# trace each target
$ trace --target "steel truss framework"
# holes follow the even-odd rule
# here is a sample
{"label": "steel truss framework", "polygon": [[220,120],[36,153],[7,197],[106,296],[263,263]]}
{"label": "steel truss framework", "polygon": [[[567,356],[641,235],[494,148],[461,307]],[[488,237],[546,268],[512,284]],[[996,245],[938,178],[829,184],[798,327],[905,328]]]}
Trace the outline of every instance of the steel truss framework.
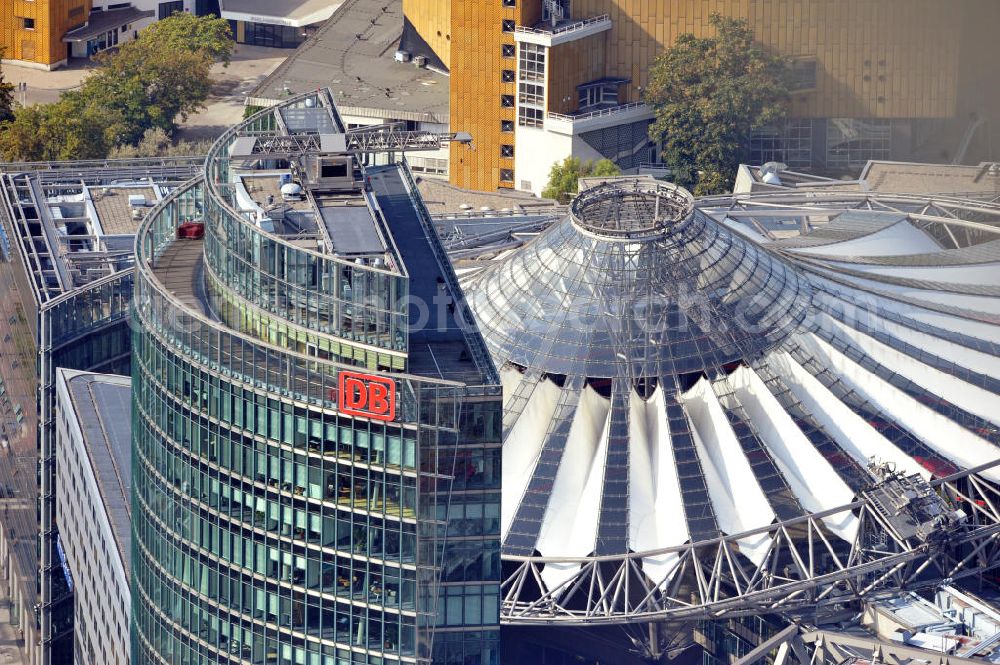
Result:
{"label": "steel truss framework", "polygon": [[[863,499],[839,508],[777,523],[766,528],[668,549],[632,554],[626,557],[555,558],[504,556],[510,569],[502,585],[502,622],[509,624],[580,623],[599,624],[676,619],[718,618],[743,614],[774,613],[829,606],[904,588],[912,590],[976,574],[1000,564],[1000,490],[979,474],[1000,464],[999,460],[930,483],[942,498],[969,514],[964,527],[950,532],[946,540],[921,542],[899,538],[869,500]],[[840,542],[826,527],[823,520],[847,513],[854,513],[861,523],[853,543]],[[739,553],[739,541],[764,535],[772,540],[770,551],[759,566]],[[547,588],[540,573],[545,566],[580,567],[580,573],[556,588]],[[642,572],[643,559],[673,562],[661,579],[651,579]]]}
{"label": "steel truss framework", "polygon": [[358,153],[390,153],[439,149],[451,142],[469,143],[472,137],[465,133],[436,133],[424,131],[405,131],[399,124],[393,123],[349,130],[342,135],[344,142],[341,147],[330,149],[324,146],[322,134],[305,134],[289,135],[248,131],[243,134],[256,140],[247,154],[234,153],[231,157],[244,159],[251,158],[284,158],[309,154]]}
{"label": "steel truss framework", "polygon": [[916,226],[931,233],[946,248],[963,248],[994,239],[1000,231],[1000,206],[993,202],[968,200],[949,196],[836,192],[828,193],[810,190],[807,195],[801,192],[768,194],[733,195],[701,198],[696,203],[696,207],[717,218],[726,217],[747,221],[766,236],[770,236],[767,229],[757,221],[776,218],[798,220],[811,227],[810,218],[861,210],[899,213],[906,216]]}

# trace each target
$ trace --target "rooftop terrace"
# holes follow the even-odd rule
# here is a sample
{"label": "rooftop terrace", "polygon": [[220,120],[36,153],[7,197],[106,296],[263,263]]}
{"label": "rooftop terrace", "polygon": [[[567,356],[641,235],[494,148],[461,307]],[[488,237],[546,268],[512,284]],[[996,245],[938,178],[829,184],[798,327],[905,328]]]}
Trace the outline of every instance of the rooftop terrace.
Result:
{"label": "rooftop terrace", "polygon": [[24,164],[0,166],[0,195],[6,211],[11,249],[26,267],[37,304],[41,305],[63,294],[132,265],[134,236],[147,211],[174,188],[195,175],[204,158],[197,157]]}

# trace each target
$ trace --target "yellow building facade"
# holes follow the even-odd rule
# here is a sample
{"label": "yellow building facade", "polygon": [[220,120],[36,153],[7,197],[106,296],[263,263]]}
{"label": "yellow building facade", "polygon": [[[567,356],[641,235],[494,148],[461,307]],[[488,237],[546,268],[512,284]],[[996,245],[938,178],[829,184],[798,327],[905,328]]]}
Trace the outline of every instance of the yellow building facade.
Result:
{"label": "yellow building facade", "polygon": [[451,70],[451,129],[473,134],[473,146],[452,146],[450,179],[457,186],[485,190],[508,187],[538,191],[553,160],[548,156],[610,157],[630,171],[657,159],[654,146],[639,145],[652,111],[641,102],[648,71],[656,56],[683,34],[711,35],[710,16],[715,13],[747,19],[759,42],[792,60],[797,85],[791,97],[789,125],[765,131],[755,139],[754,156],[786,161],[799,168],[852,168],[870,158],[935,157],[947,161],[970,154],[965,135],[981,136],[985,117],[1000,105],[1000,80],[989,53],[1000,21],[1000,2],[989,0],[665,0],[403,0],[406,17]]}
{"label": "yellow building facade", "polygon": [[63,42],[62,38],[67,31],[85,24],[91,10],[92,0],[0,0],[0,46],[4,48],[3,60],[16,61],[22,65],[36,66],[42,69],[51,69],[67,62],[70,45]]}

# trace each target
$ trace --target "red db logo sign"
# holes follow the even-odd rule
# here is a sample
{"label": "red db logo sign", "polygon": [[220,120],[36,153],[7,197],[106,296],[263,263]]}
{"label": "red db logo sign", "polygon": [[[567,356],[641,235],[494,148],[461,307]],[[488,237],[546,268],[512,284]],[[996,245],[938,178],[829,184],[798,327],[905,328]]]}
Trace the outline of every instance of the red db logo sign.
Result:
{"label": "red db logo sign", "polygon": [[395,383],[390,379],[359,373],[342,371],[339,375],[338,396],[338,410],[344,414],[388,421],[392,421],[395,417]]}

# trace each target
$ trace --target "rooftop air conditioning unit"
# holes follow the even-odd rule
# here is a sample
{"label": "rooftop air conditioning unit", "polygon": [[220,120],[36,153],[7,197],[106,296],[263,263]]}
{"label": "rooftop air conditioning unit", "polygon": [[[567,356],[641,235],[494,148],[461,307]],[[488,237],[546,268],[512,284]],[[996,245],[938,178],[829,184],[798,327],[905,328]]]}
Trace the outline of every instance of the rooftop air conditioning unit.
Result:
{"label": "rooftop air conditioning unit", "polygon": [[394,58],[395,62],[405,63],[410,61],[411,56],[409,52],[405,50],[400,49],[395,51]]}
{"label": "rooftop air conditioning unit", "polygon": [[422,67],[420,68],[426,67],[427,61],[426,56],[418,55],[413,58],[413,61],[416,67]]}

